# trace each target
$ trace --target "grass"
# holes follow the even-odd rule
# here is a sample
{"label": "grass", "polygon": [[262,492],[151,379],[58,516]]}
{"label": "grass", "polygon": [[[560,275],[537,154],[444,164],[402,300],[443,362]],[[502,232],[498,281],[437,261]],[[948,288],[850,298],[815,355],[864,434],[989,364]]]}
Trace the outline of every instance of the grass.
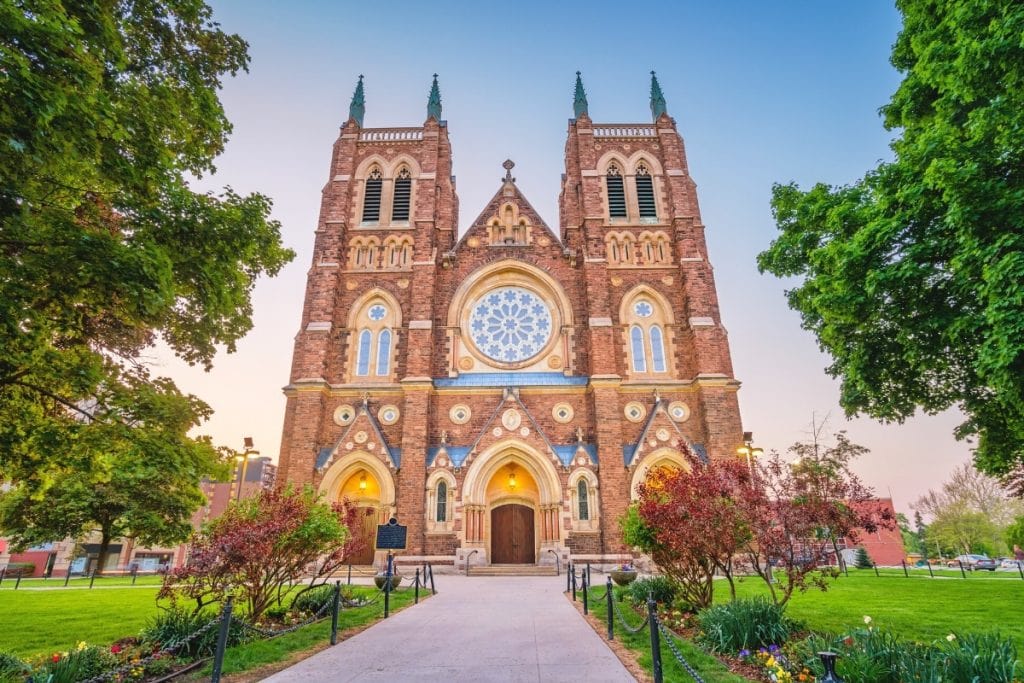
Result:
{"label": "grass", "polygon": [[[749,679],[733,674],[717,659],[689,641],[677,638],[674,642],[684,659],[709,683],[749,683]],[[624,629],[617,615],[614,626],[614,638],[637,655],[637,661],[649,674],[653,675],[653,662],[649,628],[644,628],[640,633],[630,634]],[[664,681],[691,681],[691,677],[677,661],[665,641],[661,633],[661,656]],[[602,598],[606,590],[602,587],[594,587],[589,590],[590,598],[589,602],[590,612],[603,624],[607,624],[607,602]],[[627,622],[634,628],[640,624],[643,617],[632,609],[627,602],[618,603],[619,610]],[[605,639],[608,632],[605,626],[599,631]]]}
{"label": "grass", "polygon": [[[19,585],[15,579],[9,577],[0,582],[0,591],[7,590],[14,590],[17,584],[20,590],[32,588],[63,589],[89,589],[90,577],[72,577],[65,588],[63,577],[46,579],[40,578],[23,578]],[[94,588],[119,587],[132,586],[131,576],[99,576],[95,579]],[[136,580],[135,586],[160,586],[164,577],[156,575],[139,575]]]}
{"label": "grass", "polygon": [[24,658],[74,649],[78,641],[104,645],[124,637],[136,635],[151,617],[157,613],[155,598],[157,587],[141,588],[113,588],[101,590],[66,589],[44,590],[0,590],[0,612],[3,616],[3,626],[0,630],[0,651],[7,651]]}
{"label": "grass", "polygon": [[[223,666],[224,675],[241,673],[279,662],[298,652],[314,649],[322,649],[329,641],[331,624],[329,618],[274,639],[257,641],[230,648],[226,651]],[[348,629],[366,626],[381,618],[383,614],[383,600],[372,605],[358,608],[343,608],[339,615],[339,634]],[[391,595],[390,606],[392,613],[411,605],[414,599],[413,590],[403,588]],[[195,678],[208,678],[212,670],[212,664],[208,664],[196,672]],[[377,592],[371,587],[360,587],[355,589],[357,595],[369,597]],[[420,600],[424,600],[430,593],[421,589]]]}
{"label": "grass", "polygon": [[[880,577],[871,570],[850,569],[849,574],[829,583],[828,591],[811,590],[794,594],[787,608],[788,616],[804,622],[810,630],[839,633],[864,625],[863,616],[871,616],[874,625],[901,637],[922,642],[944,639],[948,633],[984,633],[996,631],[1013,639],[1019,651],[1024,652],[1024,622],[1018,619],[1015,606],[1024,604],[1024,583],[1017,574],[983,572],[984,576],[968,574],[968,580],[961,579],[958,569],[954,578],[929,578],[927,570],[910,572],[910,578],[905,578],[901,568],[892,573],[880,569]],[[767,595],[767,589],[760,579],[747,577],[737,584],[737,596]],[[723,581],[715,581],[715,600],[729,600],[728,585]],[[1005,580],[1003,576],[1014,577],[1016,581]]]}

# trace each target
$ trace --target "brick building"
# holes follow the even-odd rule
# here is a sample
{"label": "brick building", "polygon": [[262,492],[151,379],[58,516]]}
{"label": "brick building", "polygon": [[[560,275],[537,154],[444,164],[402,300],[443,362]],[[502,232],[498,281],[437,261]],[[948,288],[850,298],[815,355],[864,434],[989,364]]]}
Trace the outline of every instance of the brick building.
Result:
{"label": "brick building", "polygon": [[[617,520],[651,467],[682,463],[685,451],[706,457],[734,457],[743,437],[726,332],[723,328],[695,190],[681,138],[652,73],[651,123],[599,124],[591,121],[582,81],[577,77],[573,119],[568,124],[557,233],[548,227],[517,188],[510,160],[494,195],[461,238],[449,131],[435,77],[422,126],[384,129],[365,127],[362,78],[356,88],[348,119],[334,145],[317,228],[300,329],[295,342],[279,466],[282,481],[313,484],[330,499],[347,498],[365,510],[365,534],[392,515],[408,527],[407,557],[456,564],[554,564],[555,557],[612,561],[623,552]],[[371,548],[360,561],[376,561]]]}

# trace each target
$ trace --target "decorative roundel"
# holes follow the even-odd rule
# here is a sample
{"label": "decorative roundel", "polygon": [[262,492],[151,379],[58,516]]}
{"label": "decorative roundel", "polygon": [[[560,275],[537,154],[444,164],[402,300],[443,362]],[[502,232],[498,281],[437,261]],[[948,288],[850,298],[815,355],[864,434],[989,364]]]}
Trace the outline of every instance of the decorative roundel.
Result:
{"label": "decorative roundel", "polygon": [[687,420],[690,414],[690,410],[686,404],[679,401],[673,401],[668,407],[668,413],[672,420],[679,422],[683,422]]}
{"label": "decorative roundel", "polygon": [[567,403],[558,403],[553,406],[552,413],[553,418],[556,422],[564,424],[568,423],[574,418],[574,412],[572,407]]}
{"label": "decorative roundel", "polygon": [[381,407],[378,413],[378,417],[381,422],[386,425],[391,425],[396,423],[400,416],[399,409],[393,405],[386,405]]}
{"label": "decorative roundel", "polygon": [[626,404],[624,408],[624,414],[627,420],[634,422],[640,422],[646,417],[647,413],[646,407],[639,403],[634,401]]}
{"label": "decorative roundel", "polygon": [[502,363],[517,363],[534,357],[543,349],[551,337],[553,324],[551,312],[546,303],[534,292],[518,286],[506,286],[490,290],[473,305],[468,323],[470,339],[479,351],[492,360]]}
{"label": "decorative roundel", "polygon": [[368,434],[364,431],[361,430],[354,435],[354,441],[358,444],[365,444],[368,439]]}
{"label": "decorative roundel", "polygon": [[353,406],[346,404],[342,404],[337,407],[334,412],[333,417],[335,423],[340,426],[345,426],[349,424],[354,420],[356,412]]}
{"label": "decorative roundel", "polygon": [[372,321],[379,321],[384,319],[387,314],[387,308],[384,306],[379,304],[375,304],[368,309],[367,314],[368,318]]}
{"label": "decorative roundel", "polygon": [[470,407],[462,403],[452,406],[449,412],[449,417],[452,423],[459,425],[467,423],[470,419],[472,414]]}
{"label": "decorative roundel", "polygon": [[633,308],[634,314],[642,318],[650,317],[653,313],[653,307],[649,301],[645,300],[640,300],[633,304]]}
{"label": "decorative roundel", "polygon": [[510,431],[514,431],[521,425],[522,417],[518,410],[514,408],[510,408],[505,410],[502,416],[501,421],[504,427]]}

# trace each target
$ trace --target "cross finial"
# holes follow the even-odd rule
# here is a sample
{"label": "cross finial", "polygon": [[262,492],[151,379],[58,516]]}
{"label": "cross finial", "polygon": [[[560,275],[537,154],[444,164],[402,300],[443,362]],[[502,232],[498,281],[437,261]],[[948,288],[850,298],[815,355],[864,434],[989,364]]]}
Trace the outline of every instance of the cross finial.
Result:
{"label": "cross finial", "polygon": [[507,159],[503,162],[502,166],[506,171],[504,179],[505,182],[515,182],[515,178],[511,174],[512,168],[514,168],[515,164],[511,159]]}

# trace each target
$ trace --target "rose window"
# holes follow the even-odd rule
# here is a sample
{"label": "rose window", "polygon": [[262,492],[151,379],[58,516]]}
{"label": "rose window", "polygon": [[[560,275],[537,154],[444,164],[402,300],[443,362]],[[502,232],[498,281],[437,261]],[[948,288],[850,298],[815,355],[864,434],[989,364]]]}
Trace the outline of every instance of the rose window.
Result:
{"label": "rose window", "polygon": [[514,363],[526,360],[538,354],[550,339],[552,331],[552,317],[548,306],[534,293],[521,287],[500,287],[489,292],[476,302],[472,308],[468,324],[470,337],[478,350],[491,359],[503,363]]}

